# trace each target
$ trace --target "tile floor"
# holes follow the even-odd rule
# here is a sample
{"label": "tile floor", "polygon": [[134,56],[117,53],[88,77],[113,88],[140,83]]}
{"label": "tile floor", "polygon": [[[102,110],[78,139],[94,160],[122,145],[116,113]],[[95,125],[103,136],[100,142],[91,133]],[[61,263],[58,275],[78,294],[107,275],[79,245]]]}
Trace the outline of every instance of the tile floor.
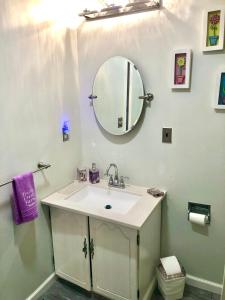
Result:
{"label": "tile floor", "polygon": [[[103,297],[89,294],[89,293],[61,279],[56,280],[52,285],[38,300],[93,300],[107,300]],[[210,293],[206,291],[195,288],[194,287],[186,286],[185,290],[184,297],[183,299],[188,300],[220,300],[220,296],[215,294]],[[163,299],[158,291],[156,291],[152,299],[153,300],[163,300]]]}

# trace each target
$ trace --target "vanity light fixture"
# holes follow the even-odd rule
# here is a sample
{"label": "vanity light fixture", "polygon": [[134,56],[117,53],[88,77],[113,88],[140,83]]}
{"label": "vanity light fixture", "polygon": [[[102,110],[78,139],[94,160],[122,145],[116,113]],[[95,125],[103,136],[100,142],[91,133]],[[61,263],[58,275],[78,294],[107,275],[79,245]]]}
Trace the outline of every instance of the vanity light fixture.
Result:
{"label": "vanity light fixture", "polygon": [[135,1],[135,3],[134,0],[124,6],[113,4],[106,4],[106,7],[105,7],[99,11],[95,10],[90,11],[92,10],[85,9],[81,14],[80,12],[79,16],[85,17],[86,20],[93,20],[105,18],[121,16],[140,12],[144,12],[152,10],[159,10],[161,7],[161,0],[147,0]]}

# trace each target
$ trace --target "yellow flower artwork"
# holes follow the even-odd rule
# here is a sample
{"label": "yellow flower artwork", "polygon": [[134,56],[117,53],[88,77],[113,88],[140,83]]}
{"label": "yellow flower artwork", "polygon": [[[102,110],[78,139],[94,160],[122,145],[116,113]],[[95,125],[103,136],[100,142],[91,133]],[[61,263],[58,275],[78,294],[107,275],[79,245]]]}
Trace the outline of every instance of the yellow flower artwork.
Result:
{"label": "yellow flower artwork", "polygon": [[177,63],[179,67],[183,67],[185,64],[185,57],[180,57],[177,59]]}

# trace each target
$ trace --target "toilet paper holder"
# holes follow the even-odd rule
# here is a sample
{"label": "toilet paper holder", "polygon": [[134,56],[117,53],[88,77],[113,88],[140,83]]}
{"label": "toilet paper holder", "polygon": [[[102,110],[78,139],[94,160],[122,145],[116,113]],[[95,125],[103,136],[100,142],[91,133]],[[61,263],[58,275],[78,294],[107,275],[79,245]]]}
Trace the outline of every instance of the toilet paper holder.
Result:
{"label": "toilet paper holder", "polygon": [[189,216],[190,218],[190,213],[195,213],[205,215],[207,216],[206,224],[210,224],[211,222],[211,206],[209,205],[196,203],[190,202],[188,204],[188,220],[190,219]]}

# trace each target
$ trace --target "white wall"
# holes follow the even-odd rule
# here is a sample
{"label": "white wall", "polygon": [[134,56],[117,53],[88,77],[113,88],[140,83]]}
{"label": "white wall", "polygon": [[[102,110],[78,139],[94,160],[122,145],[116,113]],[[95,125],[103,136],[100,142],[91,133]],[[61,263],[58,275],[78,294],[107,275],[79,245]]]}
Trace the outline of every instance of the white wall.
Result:
{"label": "white wall", "polygon": [[[1,130],[0,149],[0,182],[4,182],[19,173],[30,170],[34,170],[38,161],[45,161],[52,164],[51,168],[42,174],[35,174],[35,181],[39,199],[67,184],[74,179],[76,167],[80,159],[80,151],[79,106],[77,94],[77,62],[76,31],[54,31],[51,23],[44,23],[37,25],[29,21],[28,8],[35,3],[31,1],[2,0],[0,14],[0,126]],[[23,300],[35,290],[53,271],[52,252],[48,210],[40,207],[40,217],[34,222],[18,226],[13,225],[10,205],[11,185],[0,189],[0,299],[9,300]],[[71,130],[71,140],[67,143],[62,142],[61,126],[63,118],[70,120]]]}
{"label": "white wall", "polygon": [[[215,78],[218,68],[225,64],[225,52],[217,53],[203,54],[201,50],[202,26],[202,14],[205,7],[210,4],[224,4],[224,0],[198,0],[164,0],[165,8],[158,12],[143,13],[130,16],[86,23],[78,31],[78,46],[80,81],[80,96],[82,131],[83,163],[89,167],[94,160],[103,172],[111,161],[117,163],[121,174],[130,176],[130,182],[151,187],[159,187],[168,190],[168,198],[164,203],[163,216],[163,234],[162,255],[177,255],[189,274],[219,283],[222,281],[225,247],[225,226],[224,209],[225,187],[224,183],[225,173],[225,113],[216,113],[212,107],[215,88]],[[117,55],[122,55],[132,60],[141,71],[146,89],[154,94],[155,98],[151,108],[147,108],[143,119],[135,130],[131,134],[121,137],[114,137],[106,133],[97,125],[92,108],[89,103],[88,96],[91,92],[93,79],[98,68],[108,58]],[[172,92],[170,88],[170,71],[172,50],[179,48],[193,48],[194,55],[191,92]],[[207,230],[201,230],[187,222],[187,211],[188,201],[212,204],[212,223]],[[173,145],[162,144],[161,130],[164,126],[173,127]]]}

